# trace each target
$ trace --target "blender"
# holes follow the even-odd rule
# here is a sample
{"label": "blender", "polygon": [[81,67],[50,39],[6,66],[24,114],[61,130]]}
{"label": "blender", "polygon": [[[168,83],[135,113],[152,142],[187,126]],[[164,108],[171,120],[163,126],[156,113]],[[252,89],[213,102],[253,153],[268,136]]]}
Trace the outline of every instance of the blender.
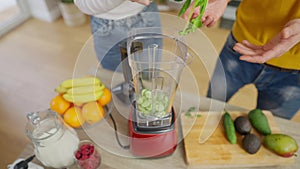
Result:
{"label": "blender", "polygon": [[[189,61],[189,57],[185,43],[179,38],[176,31],[175,36],[164,34],[160,28],[140,28],[131,32],[127,41],[127,50],[128,60],[127,67],[123,57],[123,73],[131,87],[129,88],[131,107],[131,111],[129,114],[128,127],[130,151],[134,156],[143,157],[160,157],[170,155],[175,151],[177,144],[177,134],[176,113],[173,104],[181,73],[183,69]],[[128,70],[128,64],[130,67]]]}

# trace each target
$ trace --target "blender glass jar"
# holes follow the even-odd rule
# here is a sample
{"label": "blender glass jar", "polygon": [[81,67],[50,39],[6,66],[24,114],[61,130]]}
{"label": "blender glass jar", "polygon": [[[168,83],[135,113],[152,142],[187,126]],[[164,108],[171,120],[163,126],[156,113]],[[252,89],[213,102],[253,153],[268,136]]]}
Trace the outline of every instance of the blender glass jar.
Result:
{"label": "blender glass jar", "polygon": [[[181,74],[183,69],[191,60],[187,52],[187,47],[180,37],[163,34],[159,28],[142,28],[140,29],[135,29],[131,34],[127,43],[128,59],[132,74],[135,94],[135,108],[137,111],[137,117],[138,125],[145,125],[148,127],[154,127],[169,126],[172,121],[172,108]],[[136,51],[132,50],[132,45],[136,43],[140,43],[140,49]]]}
{"label": "blender glass jar", "polygon": [[63,168],[67,167],[71,165],[75,162],[74,153],[77,150],[79,142],[79,139],[75,130],[72,128],[66,125],[58,114],[50,110],[44,110],[46,111],[34,112],[27,114],[28,121],[26,127],[26,133],[29,138],[32,142],[34,146],[34,151],[37,158],[40,161],[47,167],[59,168]]}

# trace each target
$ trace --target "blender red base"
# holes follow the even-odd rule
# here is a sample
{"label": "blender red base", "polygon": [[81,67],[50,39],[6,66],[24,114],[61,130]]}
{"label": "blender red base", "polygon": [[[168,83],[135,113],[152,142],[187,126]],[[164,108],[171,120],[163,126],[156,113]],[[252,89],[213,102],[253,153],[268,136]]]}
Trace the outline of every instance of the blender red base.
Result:
{"label": "blender red base", "polygon": [[166,156],[171,154],[176,150],[177,144],[177,138],[176,127],[175,123],[176,121],[174,119],[174,124],[173,128],[169,130],[156,132],[152,133],[148,131],[149,132],[139,131],[137,130],[132,119],[132,113],[130,113],[130,118],[128,123],[130,148],[131,153],[135,156],[142,157],[161,157]]}

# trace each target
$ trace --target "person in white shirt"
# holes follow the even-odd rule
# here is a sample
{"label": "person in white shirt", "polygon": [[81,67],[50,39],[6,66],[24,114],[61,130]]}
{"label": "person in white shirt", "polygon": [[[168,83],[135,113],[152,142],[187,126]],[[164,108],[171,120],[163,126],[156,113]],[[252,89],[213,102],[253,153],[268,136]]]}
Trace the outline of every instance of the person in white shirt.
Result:
{"label": "person in white shirt", "polygon": [[91,15],[91,30],[93,34],[94,46],[97,56],[101,64],[104,69],[108,69],[114,71],[118,68],[121,62],[120,44],[122,44],[125,42],[128,35],[128,32],[135,28],[152,27],[160,27],[160,19],[157,7],[155,3],[150,0],[74,0],[74,2],[79,9],[86,14]]}

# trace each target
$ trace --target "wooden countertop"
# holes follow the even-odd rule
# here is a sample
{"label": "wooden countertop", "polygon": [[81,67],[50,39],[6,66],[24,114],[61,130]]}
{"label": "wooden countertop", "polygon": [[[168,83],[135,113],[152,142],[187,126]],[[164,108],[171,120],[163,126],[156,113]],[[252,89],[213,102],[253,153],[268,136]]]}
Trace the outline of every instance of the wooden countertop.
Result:
{"label": "wooden countertop", "polygon": [[[101,155],[102,161],[100,168],[107,169],[121,169],[119,168],[126,169],[138,168],[149,169],[157,168],[172,169],[176,169],[191,168],[186,164],[185,160],[184,147],[182,141],[178,143],[177,148],[173,154],[167,157],[151,159],[151,158],[146,159],[130,158],[117,155],[117,153],[103,147],[102,148],[98,147],[98,149]],[[300,129],[300,123],[298,123],[287,120],[281,118],[275,117],[276,122],[277,122],[280,129],[283,133],[293,136],[297,141],[300,144],[300,134],[298,130]],[[234,110],[237,111],[244,111],[244,109],[235,106],[227,105],[221,102],[203,97],[197,97],[202,100],[200,105],[201,109],[206,109],[212,106],[216,107],[224,105],[228,111]],[[280,166],[260,167],[257,168],[276,168],[280,169],[291,168],[298,168],[300,165],[300,159],[296,157],[294,164],[286,166]],[[23,158],[30,156],[33,152],[33,148],[32,145],[28,145],[21,155],[19,156]],[[77,130],[79,136],[81,140],[88,138],[86,133],[82,130]],[[190,94],[183,96],[183,97],[189,100],[188,98],[192,98]],[[122,122],[118,123],[118,127],[122,126]],[[116,142],[114,137],[110,142]],[[116,148],[118,148],[117,142],[115,143]],[[97,130],[101,133],[101,128]],[[39,163],[36,159],[34,162]],[[192,100],[197,100],[196,98]],[[72,168],[77,168],[73,166]],[[114,117],[118,118],[117,116]]]}

